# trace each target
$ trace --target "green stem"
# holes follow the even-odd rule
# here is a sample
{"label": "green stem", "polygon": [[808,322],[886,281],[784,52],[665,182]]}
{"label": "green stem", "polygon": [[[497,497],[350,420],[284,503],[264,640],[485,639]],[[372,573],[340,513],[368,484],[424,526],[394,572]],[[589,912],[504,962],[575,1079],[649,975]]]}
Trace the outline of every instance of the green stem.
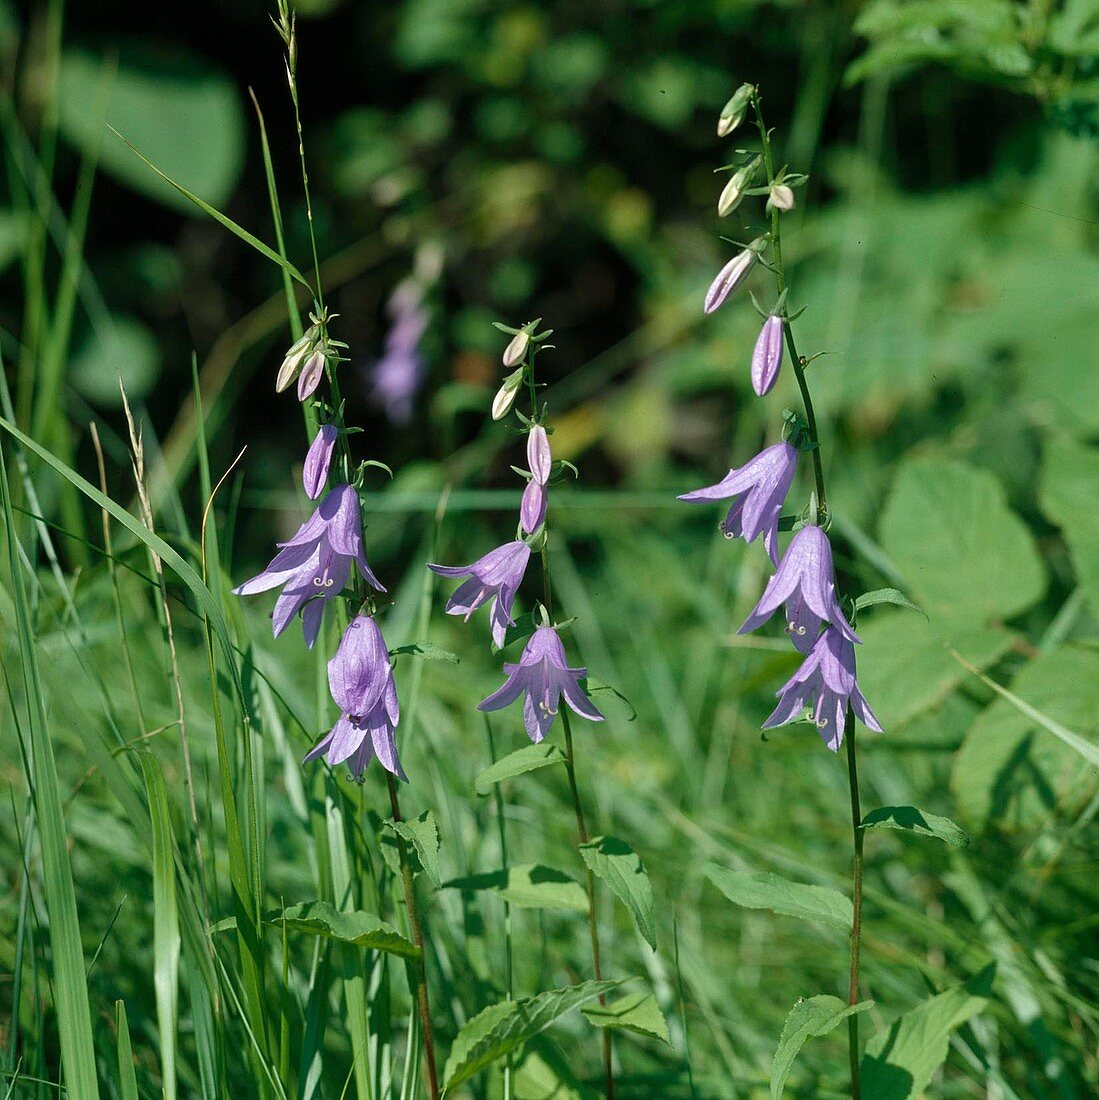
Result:
{"label": "green stem", "polygon": [[[845,735],[853,835],[853,915],[850,939],[850,961],[849,1004],[858,1003],[862,904],[863,835],[861,819],[855,739],[855,723],[849,706],[845,721]],[[803,400],[808,435],[811,443],[819,522],[826,527],[828,519],[827,502],[816,418],[805,373],[806,363],[797,352],[791,324],[788,320],[784,325],[785,337],[797,383]],[[781,249],[781,212],[774,207],[771,212],[771,240],[777,289],[780,296],[787,288]],[[848,1018],[849,1055],[852,1100],[861,1100],[858,1041],[858,1016],[854,1014]],[[769,132],[763,120],[758,91],[754,91],[751,101],[761,141],[763,161],[770,186],[775,180],[774,162]]]}
{"label": "green stem", "polygon": [[[506,1000],[514,1001],[513,953],[511,913],[511,905],[505,899],[504,904],[505,973]],[[509,865],[503,797],[500,783],[494,786],[494,797],[501,857],[501,865],[506,869]],[[512,1100],[512,1058],[510,1053],[506,1056],[504,1070],[504,1100]],[[497,759],[491,723],[486,713],[484,718],[491,759],[494,764]]]}
{"label": "green stem", "polygon": [[[397,841],[406,907],[413,941],[420,950],[420,955],[415,965],[417,982],[416,998],[421,1024],[425,1059],[431,1100],[438,1100],[440,1095],[438,1079],[433,1029],[426,976],[426,958],[424,950],[424,941],[412,873],[406,845],[403,837],[397,836]],[[399,822],[403,820],[400,808],[396,783],[392,775],[387,770],[386,777],[393,820]]]}

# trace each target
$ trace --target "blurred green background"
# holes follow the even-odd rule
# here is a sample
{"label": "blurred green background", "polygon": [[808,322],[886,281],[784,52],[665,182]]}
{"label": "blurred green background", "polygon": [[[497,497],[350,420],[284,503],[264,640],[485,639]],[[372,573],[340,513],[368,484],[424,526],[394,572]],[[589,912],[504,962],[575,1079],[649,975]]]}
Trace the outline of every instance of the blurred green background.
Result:
{"label": "blurred green background", "polygon": [[[671,1027],[671,1045],[629,1035],[617,1041],[623,1096],[763,1097],[781,1023],[797,997],[846,991],[843,935],[729,905],[700,873],[706,859],[846,888],[850,826],[842,765],[803,724],[761,737],[758,726],[795,663],[778,635],[741,645],[730,637],[766,579],[763,554],[720,539],[717,511],[676,505],[673,495],[715,480],[775,438],[796,393],[788,371],[766,402],[753,396],[747,368],[759,320],[745,298],[704,319],[701,296],[733,245],[758,233],[763,211],[753,199],[719,222],[715,171],[750,134],[717,140],[716,113],[741,80],[759,84],[781,162],[811,177],[783,231],[798,333],[821,419],[839,568],[847,591],[898,585],[930,614],[871,608],[860,623],[862,685],[887,731],[863,745],[864,807],[909,803],[956,818],[974,837],[966,851],[879,831],[868,838],[865,984],[876,1001],[867,1032],[995,961],[998,974],[988,1009],[957,1032],[931,1096],[1092,1097],[1099,1077],[1097,771],[1050,730],[1050,720],[1099,744],[1099,145],[1099,5],[1093,0],[873,0],[862,2],[313,0],[299,5],[299,77],[320,259],[336,336],[352,348],[341,378],[360,452],[395,468],[367,483],[372,563],[395,594],[385,627],[391,646],[428,634],[463,659],[397,670],[418,705],[400,731],[410,815],[432,807],[441,826],[445,878],[499,866],[491,804],[472,795],[472,779],[491,759],[474,701],[499,681],[483,625],[443,620],[422,562],[471,560],[511,534],[519,447],[485,415],[500,378],[501,338],[489,322],[545,318],[557,349],[541,357],[558,455],[581,467],[581,483],[554,491],[555,583],[583,662],[637,711],[608,699],[606,726],[580,729],[581,780],[599,828],[630,840],[654,877],[661,944],[652,954],[608,898],[603,913],[613,973],[645,975]],[[290,335],[279,271],[165,186],[102,123],[109,122],[164,171],[266,241],[274,240],[253,92],[267,125],[290,257],[308,271],[310,248],[279,41],[260,2],[61,4],[0,4],[5,182],[0,212],[0,343],[18,425],[96,482],[89,421],[99,425],[111,495],[130,503],[134,489],[115,372],[121,372],[144,435],[158,530],[193,557],[204,500],[191,380],[196,365],[214,479],[248,446],[214,511],[222,537],[219,592],[248,574],[304,512],[295,477],[305,449],[297,403],[272,385]],[[102,951],[89,981],[106,1096],[115,1094],[113,1001],[126,999],[143,1096],[159,1095],[145,818],[113,745],[172,722],[176,707],[154,591],[126,574],[125,630],[116,628],[97,512],[45,468],[30,464],[39,501],[76,594],[84,641],[28,530],[39,642],[63,781],[86,954]],[[388,814],[375,775],[361,791],[333,775],[299,779],[296,760],[324,725],[324,691],[293,630],[272,644],[261,598],[232,611],[242,646],[269,681],[257,745],[268,903],[316,897],[317,813]],[[45,987],[49,958],[22,869],[28,799],[17,739],[5,736],[2,758],[15,812],[1,816],[0,969],[35,970],[16,1007],[0,986],[0,1033],[8,1070],[57,1081],[57,1046]],[[441,1042],[499,993],[500,907],[443,889],[428,912]],[[319,1095],[339,1096],[351,1061],[338,966],[319,979],[306,946],[296,945],[290,982],[293,1079],[300,1090],[308,1020],[325,1019]],[[514,859],[576,869],[563,779],[537,775],[507,791]],[[411,278],[423,298],[422,379],[407,420],[387,416],[371,381],[390,326],[386,302]],[[179,655],[208,842],[218,848],[221,823],[202,636],[180,592]],[[576,914],[522,912],[517,984],[527,994],[588,974],[584,933]],[[597,1047],[581,1019],[531,1050],[517,1094],[525,1100],[589,1096]],[[182,998],[181,1094],[260,1094],[239,1060],[243,1030],[229,1009],[209,1092],[198,1009]],[[839,1032],[806,1048],[791,1082],[797,1096],[843,1096],[846,1056]],[[118,732],[110,703],[128,693],[124,635],[137,647],[144,725]],[[157,740],[181,837],[187,816],[176,743]],[[967,673],[943,642],[1038,710],[1038,719]],[[498,753],[524,743],[516,714],[496,726]],[[354,859],[369,861],[377,839],[346,824]],[[486,1074],[470,1095],[498,1096],[499,1080]],[[773,293],[762,270],[751,285],[767,308]],[[6,630],[4,670],[19,660]],[[809,496],[803,472],[789,510]]]}

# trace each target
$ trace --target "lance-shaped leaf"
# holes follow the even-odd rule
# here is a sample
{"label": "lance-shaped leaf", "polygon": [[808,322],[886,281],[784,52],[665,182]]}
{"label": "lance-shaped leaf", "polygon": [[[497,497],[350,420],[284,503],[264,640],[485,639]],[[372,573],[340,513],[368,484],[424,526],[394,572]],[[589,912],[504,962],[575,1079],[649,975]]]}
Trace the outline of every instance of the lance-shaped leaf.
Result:
{"label": "lance-shaped leaf", "polygon": [[564,910],[586,912],[588,907],[587,894],[578,882],[562,871],[539,864],[512,865],[499,870],[451,880],[443,884],[444,888],[493,892],[504,900],[521,908]]}
{"label": "lance-shaped leaf", "polygon": [[830,888],[798,883],[767,872],[736,872],[712,863],[704,868],[707,877],[731,901],[746,908],[768,909],[776,913],[822,922],[849,930],[853,917],[852,903],[847,897]]}
{"label": "lance-shaped leaf", "polygon": [[874,1001],[866,1001],[853,1005],[848,1005],[839,998],[831,995],[819,995],[798,1001],[787,1016],[773,1061],[771,1080],[771,1100],[782,1100],[785,1083],[794,1060],[801,1049],[810,1038],[823,1036],[831,1031],[843,1020],[849,1016],[866,1011],[873,1006]]}
{"label": "lance-shaped leaf", "polygon": [[640,858],[625,842],[614,837],[605,836],[595,838],[580,847],[580,853],[589,870],[597,877],[606,882],[615,894],[629,909],[641,934],[652,948],[657,949],[652,886]]}
{"label": "lance-shaped leaf", "polygon": [[928,813],[911,806],[885,806],[871,811],[864,816],[861,823],[861,828],[887,828],[920,835],[934,837],[953,847],[964,848],[969,844],[968,834],[949,818]]}
{"label": "lance-shaped leaf", "polygon": [[341,942],[385,952],[410,959],[419,957],[419,948],[374,914],[363,911],[342,912],[326,901],[310,901],[291,906],[273,916],[268,922],[294,931],[321,936]]}
{"label": "lance-shaped leaf", "polygon": [[587,1005],[580,1011],[595,1027],[621,1029],[657,1039],[670,1045],[670,1038],[666,1021],[652,993],[647,991],[627,994],[607,1005]]}
{"label": "lance-shaped leaf", "polygon": [[480,795],[486,795],[494,785],[513,777],[556,764],[563,764],[566,758],[562,750],[552,743],[543,742],[526,746],[503,757],[478,775],[474,782],[476,792]]}

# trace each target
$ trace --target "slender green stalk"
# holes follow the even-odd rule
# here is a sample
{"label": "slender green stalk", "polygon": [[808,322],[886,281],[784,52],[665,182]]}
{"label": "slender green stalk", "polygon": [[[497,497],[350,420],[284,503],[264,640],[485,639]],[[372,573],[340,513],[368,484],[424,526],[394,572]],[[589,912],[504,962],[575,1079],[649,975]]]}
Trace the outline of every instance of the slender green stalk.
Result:
{"label": "slender green stalk", "polygon": [[[397,841],[406,906],[413,941],[420,950],[420,956],[416,965],[417,979],[416,998],[422,1029],[424,1052],[431,1100],[438,1100],[440,1094],[437,1069],[433,1029],[426,976],[426,958],[424,950],[424,941],[412,873],[405,840],[398,835]],[[386,776],[393,820],[398,822],[402,820],[396,784],[392,774],[387,771]]]}
{"label": "slender green stalk", "polygon": [[[854,719],[849,707],[845,722],[845,737],[852,816],[853,844],[853,917],[850,938],[850,962],[849,1005],[859,1001],[859,970],[861,933],[863,836],[858,785]],[[817,517],[822,526],[827,527],[828,513],[817,423],[805,371],[807,363],[797,352],[791,323],[788,319],[783,327],[792,365],[803,402],[813,462],[816,491]],[[757,127],[760,135],[763,161],[769,185],[775,181],[774,160],[769,132],[763,119],[758,90],[753,90],[751,101]],[[781,212],[774,207],[771,211],[771,241],[774,272],[779,295],[787,289],[781,250]],[[857,1013],[848,1017],[849,1055],[852,1099],[860,1100],[861,1092],[859,1065]]]}

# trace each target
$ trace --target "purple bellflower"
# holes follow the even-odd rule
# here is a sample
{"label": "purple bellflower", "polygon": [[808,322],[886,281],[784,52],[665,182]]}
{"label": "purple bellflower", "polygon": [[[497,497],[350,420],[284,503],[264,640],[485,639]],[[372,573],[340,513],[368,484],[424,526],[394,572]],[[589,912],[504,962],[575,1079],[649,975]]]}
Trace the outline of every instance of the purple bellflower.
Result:
{"label": "purple bellflower", "polygon": [[855,651],[851,640],[833,626],[829,626],[819,637],[797,671],[777,694],[779,698],[778,706],[762,725],[767,730],[796,720],[807,708],[827,747],[834,752],[840,748],[844,736],[845,714],[848,705],[866,727],[876,732],[882,732],[881,726],[858,686],[856,679]]}
{"label": "purple bellflower", "polygon": [[831,623],[842,636],[852,642],[860,641],[844,615],[837,601],[832,552],[827,536],[820,526],[808,525],[797,532],[788,547],[775,574],[771,577],[761,599],[737,633],[743,634],[755,630],[769,619],[780,604],[784,603],[788,631],[795,647],[802,653],[808,653],[815,644],[823,621]]}
{"label": "purple bellflower", "polygon": [[720,483],[682,495],[677,498],[690,503],[702,503],[733,498],[721,530],[728,538],[743,537],[746,542],[752,542],[762,533],[766,549],[775,565],[779,562],[777,542],[779,518],[782,506],[796,471],[797,449],[786,441],[767,448],[739,469],[733,469]]}
{"label": "purple bellflower", "polygon": [[783,357],[783,317],[776,315],[771,315],[766,319],[754,348],[751,364],[751,378],[754,390],[760,396],[765,396],[773,387],[779,375]]}
{"label": "purple bellflower", "polygon": [[528,466],[532,476],[524,491],[521,502],[520,517],[522,528],[528,534],[533,534],[544,523],[547,510],[547,496],[546,487],[552,468],[552,456],[547,433],[541,425],[534,425],[528,434],[527,447]]}
{"label": "purple bellflower", "polygon": [[569,668],[563,646],[554,626],[542,626],[537,628],[525,647],[518,664],[505,663],[504,670],[507,678],[503,686],[480,702],[477,708],[482,711],[500,710],[524,695],[524,724],[530,740],[535,743],[541,742],[548,731],[559,708],[562,696],[575,713],[592,721],[602,721],[603,717],[580,687],[579,681],[588,675],[585,668]]}
{"label": "purple bellflower", "polygon": [[429,563],[429,568],[440,575],[450,577],[468,577],[455,591],[446,604],[446,614],[463,615],[467,621],[474,611],[491,600],[490,619],[493,639],[497,646],[503,646],[507,626],[513,622],[512,607],[530,558],[530,547],[523,541],[517,540],[498,547],[468,566],[448,567]]}
{"label": "purple bellflower", "polygon": [[309,648],[315,643],[326,604],[340,593],[349,581],[352,563],[356,564],[362,577],[378,591],[386,591],[368,565],[363,548],[361,511],[357,491],[345,484],[334,487],[291,539],[278,544],[281,549],[262,572],[233,590],[236,595],[251,595],[282,586],[273,614],[273,634],[278,637],[296,614],[301,613],[304,637]]}
{"label": "purple bellflower", "polygon": [[428,324],[428,315],[422,304],[423,290],[415,280],[406,280],[395,289],[387,304],[387,311],[393,321],[387,333],[382,357],[374,364],[371,374],[373,401],[380,405],[389,419],[396,423],[405,423],[411,418],[413,401],[423,381],[423,362],[418,346]]}
{"label": "purple bellflower", "polygon": [[305,757],[303,763],[324,755],[330,766],[346,761],[355,779],[359,779],[375,754],[385,769],[402,780],[408,781],[399,760],[395,743],[395,729],[399,720],[399,706],[387,648],[380,629],[372,618],[360,614],[350,624],[344,634],[335,655],[328,663],[328,674],[331,693],[341,710],[341,716],[333,727]]}
{"label": "purple bellflower", "polygon": [[323,490],[327,480],[334,449],[338,436],[338,430],[335,424],[328,423],[321,426],[307,453],[303,470],[303,483],[307,496],[313,500],[317,499]]}

